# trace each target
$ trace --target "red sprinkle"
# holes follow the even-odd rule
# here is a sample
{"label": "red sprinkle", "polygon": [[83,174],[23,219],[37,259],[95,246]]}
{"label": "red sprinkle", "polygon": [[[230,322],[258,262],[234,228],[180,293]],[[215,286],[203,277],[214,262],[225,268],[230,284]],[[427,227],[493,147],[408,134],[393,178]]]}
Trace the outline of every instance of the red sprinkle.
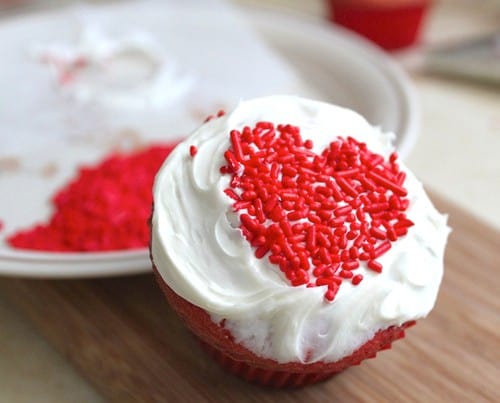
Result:
{"label": "red sprinkle", "polygon": [[365,145],[351,137],[335,139],[319,156],[312,151],[313,143],[308,139],[303,141],[298,127],[285,124],[275,125],[270,122],[258,122],[254,128],[246,127],[229,131],[230,147],[223,153],[227,163],[220,168],[222,173],[231,175],[230,186],[225,193],[234,200],[233,210],[239,212],[242,233],[255,249],[256,258],[267,257],[270,262],[277,265],[292,286],[325,287],[325,300],[333,301],[343,280],[358,285],[364,277],[356,272],[361,266],[380,273],[384,267],[376,259],[383,255],[400,236],[404,236],[413,224],[404,213],[409,204],[404,186],[405,175],[399,167],[397,154],[393,153],[388,159],[369,151]]}
{"label": "red sprinkle", "polygon": [[353,277],[351,281],[353,285],[357,285],[363,280],[363,276],[360,274],[358,274],[354,276]]}
{"label": "red sprinkle", "polygon": [[103,251],[146,248],[150,240],[148,221],[151,213],[152,197],[151,191],[156,173],[167,156],[172,151],[176,144],[154,146],[129,154],[113,153],[95,166],[82,166],[75,177],[54,195],[51,200],[54,211],[48,222],[35,225],[31,228],[14,233],[7,238],[8,245],[16,248],[36,250],[66,252],[75,251]]}
{"label": "red sprinkle", "polygon": [[382,272],[382,264],[374,260],[369,260],[367,264],[368,268],[369,268],[374,271],[380,273]]}
{"label": "red sprinkle", "polygon": [[189,149],[190,156],[193,157],[196,155],[198,150],[196,146],[192,145],[191,145]]}

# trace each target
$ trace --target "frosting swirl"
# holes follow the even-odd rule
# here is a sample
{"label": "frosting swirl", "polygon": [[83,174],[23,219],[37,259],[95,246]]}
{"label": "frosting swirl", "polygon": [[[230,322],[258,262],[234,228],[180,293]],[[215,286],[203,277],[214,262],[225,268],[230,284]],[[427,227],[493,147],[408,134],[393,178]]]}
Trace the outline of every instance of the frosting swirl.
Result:
{"label": "frosting swirl", "polygon": [[[281,362],[297,362],[335,361],[351,353],[371,338],[379,330],[426,316],[434,305],[442,276],[444,246],[449,232],[445,216],[438,213],[425,193],[421,184],[407,168],[401,167],[407,174],[406,184],[410,202],[406,215],[415,223],[407,235],[396,242],[390,251],[378,259],[385,269],[379,274],[369,270],[363,261],[358,271],[365,278],[357,287],[344,281],[332,303],[325,303],[323,287],[290,286],[276,267],[264,259],[257,259],[252,248],[239,230],[239,218],[232,208],[232,201],[224,192],[229,183],[229,176],[220,173],[220,167],[225,163],[223,153],[230,145],[229,132],[261,121],[284,122],[301,127],[302,137],[314,140],[314,151],[319,152],[338,136],[349,135],[366,144],[370,150],[387,158],[393,150],[391,142],[393,136],[373,127],[355,112],[325,103],[289,96],[273,96],[243,102],[230,114],[207,122],[172,152],[157,176],[154,189],[155,210],[152,221],[152,256],[156,267],[165,282],[181,297],[206,310],[217,323],[225,319],[224,326],[230,330],[236,340],[258,355]],[[196,146],[196,158],[190,156],[189,146]]]}

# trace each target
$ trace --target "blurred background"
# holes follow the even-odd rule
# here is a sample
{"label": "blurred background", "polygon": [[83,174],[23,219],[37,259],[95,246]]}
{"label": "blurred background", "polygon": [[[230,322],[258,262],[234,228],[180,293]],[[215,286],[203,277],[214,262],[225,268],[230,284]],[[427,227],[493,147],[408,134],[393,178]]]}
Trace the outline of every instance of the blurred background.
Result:
{"label": "blurred background", "polygon": [[[175,121],[141,108],[119,115],[103,114],[91,100],[91,126],[85,126],[85,130],[114,130],[126,120],[129,126],[140,131],[147,113],[148,133],[154,141],[165,133],[157,128],[169,127],[178,135],[189,131],[205,116],[221,107],[231,107],[239,98],[278,92],[295,93],[338,102],[359,110],[374,124],[396,132],[398,145],[407,164],[428,188],[456,204],[496,229],[500,229],[500,160],[497,155],[500,144],[500,0],[294,0],[126,1],[0,0],[0,47],[3,51],[0,66],[0,155],[24,146],[21,130],[28,142],[34,141],[28,132],[38,124],[51,125],[55,132],[65,130],[56,112],[61,110],[56,98],[50,98],[58,111],[48,108],[41,124],[35,115],[26,116],[33,106],[29,89],[18,90],[17,79],[31,89],[31,70],[20,68],[12,61],[21,54],[33,53],[34,46],[46,56],[61,44],[78,43],[79,38],[66,36],[71,24],[66,18],[58,17],[47,38],[33,37],[33,32],[47,32],[26,18],[48,15],[66,10],[66,6],[85,7],[160,3],[166,7],[211,7],[231,21],[227,26],[209,25],[213,53],[188,53],[186,42],[180,43],[174,31],[165,31],[172,55],[180,60],[180,69],[170,72],[170,90],[176,106],[167,99],[159,99],[160,104],[179,109]],[[3,300],[0,293],[0,402],[99,402],[104,400],[78,373],[37,334],[32,326]],[[228,53],[240,62],[242,73],[253,63],[243,58],[255,55],[268,73],[248,80],[227,70],[232,60],[222,61]],[[115,102],[129,102],[121,95],[100,92],[109,82],[96,87],[74,87],[70,96],[95,96],[107,102],[103,109],[115,108]],[[75,129],[90,123],[72,109],[70,128]],[[231,44],[226,32],[234,32],[247,46]],[[22,46],[22,38],[29,38],[31,48],[16,53],[14,48]],[[182,22],[175,26],[173,16],[170,21],[187,39],[189,31]],[[197,103],[189,103],[182,97],[193,98],[190,91],[195,91]],[[55,134],[52,139],[36,139],[41,142],[60,141]],[[210,61],[216,54],[220,63],[212,65]],[[376,46],[375,54],[365,40]],[[339,77],[348,77],[350,81],[342,83]],[[15,142],[15,128],[21,133]],[[190,109],[181,111],[180,104]],[[199,19],[206,22],[205,13]],[[258,69],[250,68],[256,75]]]}

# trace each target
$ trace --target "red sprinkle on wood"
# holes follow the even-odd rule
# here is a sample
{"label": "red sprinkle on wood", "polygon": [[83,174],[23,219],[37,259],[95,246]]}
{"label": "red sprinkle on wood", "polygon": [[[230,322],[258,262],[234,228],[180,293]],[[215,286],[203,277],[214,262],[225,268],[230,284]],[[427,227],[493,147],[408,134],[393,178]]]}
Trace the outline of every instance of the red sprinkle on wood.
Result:
{"label": "red sprinkle on wood", "polygon": [[259,122],[252,128],[246,126],[229,132],[230,146],[224,153],[227,164],[221,167],[221,173],[231,175],[230,186],[225,192],[233,201],[233,210],[239,213],[242,233],[255,249],[254,254],[258,259],[266,257],[283,272],[291,286],[325,287],[325,301],[333,301],[343,281],[358,285],[363,279],[363,275],[357,272],[362,266],[380,274],[383,265],[376,260],[390,249],[393,242],[405,235],[413,224],[404,214],[409,205],[404,182],[406,175],[399,167],[397,154],[393,153],[387,159],[368,150],[367,146],[351,137],[336,139],[318,155],[312,151],[313,144],[310,139],[302,140],[299,127],[285,124],[276,125],[270,122]]}

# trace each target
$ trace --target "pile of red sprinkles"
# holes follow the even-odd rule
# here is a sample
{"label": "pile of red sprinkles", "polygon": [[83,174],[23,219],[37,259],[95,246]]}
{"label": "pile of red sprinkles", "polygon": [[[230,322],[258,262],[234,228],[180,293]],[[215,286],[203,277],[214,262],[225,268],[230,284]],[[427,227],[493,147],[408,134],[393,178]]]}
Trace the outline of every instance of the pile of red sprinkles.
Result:
{"label": "pile of red sprinkles", "polygon": [[152,199],[152,188],[155,176],[161,165],[176,144],[156,145],[131,153],[113,153],[95,166],[81,167],[74,179],[56,193],[51,201],[55,210],[47,223],[36,225],[29,229],[20,231],[8,237],[7,242],[11,247],[24,249],[61,252],[106,251],[143,248],[147,247],[150,239],[148,221],[151,213]]}
{"label": "pile of red sprinkles", "polygon": [[285,124],[276,126],[269,122],[259,122],[253,127],[230,131],[230,147],[223,153],[227,164],[220,168],[221,173],[231,176],[230,186],[224,191],[233,201],[233,209],[240,215],[240,229],[255,251],[255,256],[260,259],[265,257],[282,271],[292,286],[326,286],[325,299],[332,302],[344,280],[356,285],[363,280],[362,274],[355,274],[361,262],[365,262],[368,268],[379,273],[384,269],[378,259],[390,249],[393,242],[405,235],[413,223],[404,215],[409,203],[404,185],[405,173],[399,169],[396,152],[387,159],[368,150],[366,145],[350,137],[336,139],[319,155],[312,151],[312,140],[303,140],[298,127]]}

